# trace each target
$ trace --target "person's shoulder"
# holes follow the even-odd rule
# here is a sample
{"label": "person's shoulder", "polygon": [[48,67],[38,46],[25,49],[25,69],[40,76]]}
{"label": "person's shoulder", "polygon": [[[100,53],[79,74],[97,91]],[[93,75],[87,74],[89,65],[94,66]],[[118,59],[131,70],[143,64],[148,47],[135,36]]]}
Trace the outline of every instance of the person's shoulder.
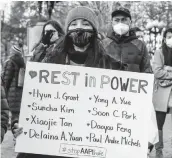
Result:
{"label": "person's shoulder", "polygon": [[40,52],[40,51],[45,49],[46,47],[47,49],[47,45],[42,44],[44,43],[40,43],[32,50],[33,54],[36,54]]}
{"label": "person's shoulder", "polygon": [[102,40],[102,43],[104,47],[105,48],[110,45],[113,41],[113,40],[108,37],[106,37],[106,38]]}
{"label": "person's shoulder", "polygon": [[134,39],[130,42],[136,45],[146,45],[144,41],[141,40],[136,38],[137,39]]}
{"label": "person's shoulder", "polygon": [[22,58],[23,60],[22,54],[18,53],[15,53],[17,54],[13,54],[15,55],[11,57],[12,62],[13,62],[17,63],[21,61]]}
{"label": "person's shoulder", "polygon": [[7,60],[5,60],[4,64],[5,68],[10,67],[13,65],[13,61],[10,56]]}
{"label": "person's shoulder", "polygon": [[140,51],[144,50],[142,49],[146,47],[146,43],[143,41],[138,39],[134,39],[130,42],[137,47]]}
{"label": "person's shoulder", "polygon": [[162,49],[163,48],[160,48],[156,50],[154,54],[155,55],[163,56]]}
{"label": "person's shoulder", "polygon": [[15,69],[22,68],[20,67],[25,67],[24,58],[23,58],[21,53],[17,53],[13,56],[10,57],[12,58],[10,58],[13,65],[14,65]]}

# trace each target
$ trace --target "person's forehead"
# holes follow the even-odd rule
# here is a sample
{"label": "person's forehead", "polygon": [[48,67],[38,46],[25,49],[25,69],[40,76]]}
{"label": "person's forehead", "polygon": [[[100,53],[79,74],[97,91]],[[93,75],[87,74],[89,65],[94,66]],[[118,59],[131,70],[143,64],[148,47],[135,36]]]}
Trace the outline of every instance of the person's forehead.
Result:
{"label": "person's forehead", "polygon": [[74,22],[90,22],[88,20],[80,18],[81,19],[76,19],[71,22],[71,23]]}
{"label": "person's forehead", "polygon": [[57,30],[50,24],[49,24],[45,26],[45,30],[49,30],[49,29],[53,30]]}
{"label": "person's forehead", "polygon": [[119,19],[126,18],[130,18],[123,14],[118,14],[114,16],[113,19]]}
{"label": "person's forehead", "polygon": [[166,36],[172,36],[172,32],[167,32]]}

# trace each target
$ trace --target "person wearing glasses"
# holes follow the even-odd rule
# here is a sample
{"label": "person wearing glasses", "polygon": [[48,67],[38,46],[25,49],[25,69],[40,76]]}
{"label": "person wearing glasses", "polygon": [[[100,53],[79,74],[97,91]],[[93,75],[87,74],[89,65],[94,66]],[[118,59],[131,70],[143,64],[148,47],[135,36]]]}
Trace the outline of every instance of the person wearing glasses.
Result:
{"label": "person wearing glasses", "polygon": [[64,32],[61,26],[57,21],[51,20],[44,24],[40,40],[39,41],[34,47],[32,50],[33,54],[33,55],[30,60],[31,61],[38,62],[42,62],[47,53],[51,53],[53,50],[55,46],[63,35],[64,35]]}
{"label": "person wearing glasses", "polygon": [[112,18],[112,26],[109,31],[107,35],[107,38],[103,40],[103,43],[107,53],[110,56],[115,60],[120,61],[121,65],[125,64],[124,68],[124,71],[141,72],[151,73],[152,71],[150,63],[150,60],[146,46],[141,40],[139,40],[135,33],[131,28],[131,24],[132,24],[130,11],[127,9],[122,7],[112,12],[111,16]]}

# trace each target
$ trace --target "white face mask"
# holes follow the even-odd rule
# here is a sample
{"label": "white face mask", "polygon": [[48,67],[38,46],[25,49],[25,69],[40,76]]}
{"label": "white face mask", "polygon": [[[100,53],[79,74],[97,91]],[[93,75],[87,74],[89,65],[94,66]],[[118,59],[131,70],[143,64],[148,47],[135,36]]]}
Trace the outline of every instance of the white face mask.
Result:
{"label": "white face mask", "polygon": [[128,33],[129,29],[129,25],[121,23],[117,23],[119,24],[113,25],[113,28],[114,32],[120,35],[124,35],[124,34]]}
{"label": "white face mask", "polygon": [[166,39],[166,45],[170,48],[172,48],[172,38],[168,39]]}

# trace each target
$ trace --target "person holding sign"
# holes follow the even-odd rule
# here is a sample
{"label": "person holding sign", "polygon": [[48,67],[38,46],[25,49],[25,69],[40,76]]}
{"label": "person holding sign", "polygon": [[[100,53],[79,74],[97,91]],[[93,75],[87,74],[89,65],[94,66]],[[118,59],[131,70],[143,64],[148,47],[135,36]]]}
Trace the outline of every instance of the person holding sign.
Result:
{"label": "person holding sign", "polygon": [[[49,63],[63,64],[74,65],[89,67],[105,68],[114,69],[118,69],[121,67],[120,66],[119,62],[114,62],[116,61],[111,62],[111,58],[107,56],[105,56],[105,51],[101,43],[98,38],[98,27],[96,19],[97,19],[96,15],[95,14],[90,8],[84,7],[77,7],[73,9],[68,13],[68,14],[66,22],[66,34],[56,45],[54,49],[51,53],[46,54],[42,62]],[[50,158],[54,157],[55,158],[54,156],[43,155],[31,154],[19,153],[17,157],[18,158]],[[17,124],[16,123],[13,130],[14,132],[14,136],[15,138],[19,136],[23,131],[23,129]],[[58,158],[58,156],[55,157]]]}
{"label": "person holding sign", "polygon": [[48,63],[64,64],[73,65],[92,67],[107,68],[119,69],[121,67],[120,66],[119,62],[114,61],[112,64],[111,59],[111,58],[106,56],[105,58],[105,51],[103,47],[101,42],[98,37],[98,25],[97,18],[95,14],[90,8],[84,7],[76,7],[69,12],[66,21],[66,26],[65,28],[66,34],[63,39],[57,45],[54,51],[45,57],[45,62]]}
{"label": "person holding sign", "polygon": [[163,158],[163,151],[162,153],[163,145],[163,127],[167,113],[172,113],[172,28],[168,28],[164,33],[163,37],[162,46],[161,50],[157,51],[155,54],[153,65],[153,69],[155,78],[154,90],[153,97],[153,101],[156,112],[157,122],[159,133],[159,142],[155,145],[156,151],[156,158]]}
{"label": "person holding sign", "polygon": [[52,52],[56,43],[60,38],[60,37],[64,35],[64,32],[62,28],[58,22],[53,20],[52,20],[48,21],[48,22],[44,24],[40,40],[39,41],[34,47],[32,51],[33,51],[33,58],[32,56],[31,61],[40,62],[43,60],[46,54]]}

